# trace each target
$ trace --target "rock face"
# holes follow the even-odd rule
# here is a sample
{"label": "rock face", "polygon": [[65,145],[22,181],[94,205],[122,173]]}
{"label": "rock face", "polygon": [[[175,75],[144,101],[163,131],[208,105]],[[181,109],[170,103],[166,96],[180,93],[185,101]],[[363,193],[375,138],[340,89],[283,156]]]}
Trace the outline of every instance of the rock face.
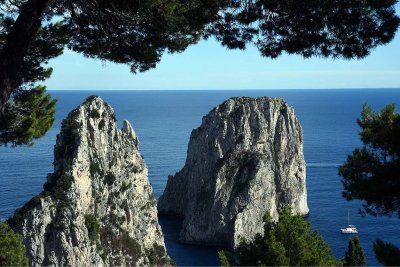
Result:
{"label": "rock face", "polygon": [[262,233],[262,217],[267,211],[275,221],[278,217],[278,209],[289,206],[295,214],[308,215],[306,184],[306,169],[303,153],[303,135],[301,126],[291,107],[282,100],[264,97],[256,99],[248,98],[231,98],[215,108],[204,117],[200,127],[192,131],[189,143],[186,162],[184,168],[173,176],[169,176],[166,188],[158,203],[158,213],[184,217],[180,238],[181,242],[226,246],[234,249],[242,238],[252,240],[257,233]]}
{"label": "rock face", "polygon": [[122,130],[118,129],[113,109],[98,97],[89,97],[83,104],[71,112],[64,121],[54,149],[54,172],[48,176],[42,193],[17,210],[10,222],[14,230],[22,234],[31,265],[38,266],[48,265],[61,266],[109,266],[168,265],[172,263],[166,253],[163,236],[157,218],[156,202],[148,178],[148,169],[138,149],[138,140],[129,122],[124,121]]}

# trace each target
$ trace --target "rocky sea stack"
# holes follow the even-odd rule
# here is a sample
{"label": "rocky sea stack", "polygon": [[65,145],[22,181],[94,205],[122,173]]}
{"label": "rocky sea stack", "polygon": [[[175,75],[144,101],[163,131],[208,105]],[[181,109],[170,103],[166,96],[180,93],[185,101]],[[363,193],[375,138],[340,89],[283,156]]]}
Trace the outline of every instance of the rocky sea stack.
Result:
{"label": "rocky sea stack", "polygon": [[200,127],[192,131],[188,147],[187,158],[184,168],[173,176],[169,177],[166,189],[159,200],[158,207],[159,213],[179,216],[184,218],[180,238],[182,242],[225,246],[234,249],[239,243],[241,238],[252,240],[256,234],[263,231],[263,215],[268,212],[275,221],[278,217],[278,210],[283,207],[291,207],[295,214],[308,215],[306,183],[306,168],[303,153],[303,135],[301,126],[291,107],[281,99],[262,97],[257,99],[249,98],[231,98],[212,110],[204,117]]}
{"label": "rocky sea stack", "polygon": [[70,113],[64,121],[54,149],[54,172],[48,176],[42,193],[17,210],[10,222],[11,226],[22,235],[31,265],[38,266],[113,266],[168,265],[172,263],[166,253],[163,236],[157,218],[156,202],[148,178],[148,169],[138,149],[138,140],[129,122],[124,121],[122,130],[118,129],[113,109],[98,97],[89,97],[84,103]]}

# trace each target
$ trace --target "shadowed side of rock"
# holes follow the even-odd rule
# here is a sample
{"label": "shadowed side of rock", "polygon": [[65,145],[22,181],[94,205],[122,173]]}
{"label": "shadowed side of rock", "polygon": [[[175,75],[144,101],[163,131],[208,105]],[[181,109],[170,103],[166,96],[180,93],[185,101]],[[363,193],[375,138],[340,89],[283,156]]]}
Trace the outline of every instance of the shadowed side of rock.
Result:
{"label": "shadowed side of rock", "polygon": [[180,238],[182,242],[213,245],[221,245],[231,248],[237,247],[241,238],[252,240],[257,233],[262,233],[262,219],[265,213],[269,213],[273,219],[278,219],[278,210],[283,207],[291,207],[294,213],[304,215],[308,214],[306,183],[306,168],[303,153],[303,134],[301,126],[291,107],[281,99],[263,98],[231,98],[213,109],[204,117],[200,127],[192,131],[188,147],[187,159],[184,168],[173,176],[168,177],[167,186],[158,203],[159,214],[177,215],[184,218]]}

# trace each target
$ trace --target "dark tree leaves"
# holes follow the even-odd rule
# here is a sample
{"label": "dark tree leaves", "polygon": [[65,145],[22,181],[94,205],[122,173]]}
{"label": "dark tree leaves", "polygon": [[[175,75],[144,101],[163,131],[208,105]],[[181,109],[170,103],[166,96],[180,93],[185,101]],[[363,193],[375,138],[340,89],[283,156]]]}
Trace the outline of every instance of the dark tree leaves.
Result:
{"label": "dark tree leaves", "polygon": [[307,58],[312,56],[354,58],[366,57],[374,47],[391,42],[399,24],[399,19],[395,13],[395,0],[250,0],[117,0],[5,0],[0,2],[0,112],[3,112],[7,102],[15,91],[31,88],[51,75],[52,69],[45,66],[49,60],[61,54],[64,48],[67,47],[88,57],[130,65],[132,72],[145,71],[155,67],[164,53],[183,52],[189,45],[197,43],[201,38],[214,36],[226,47],[244,49],[248,43],[257,46],[263,56],[275,58],[283,53],[298,54]]}
{"label": "dark tree leaves", "polygon": [[343,266],[365,266],[366,264],[366,258],[363,250],[361,246],[357,235],[354,238],[349,240],[348,249],[345,254],[344,262]]}
{"label": "dark tree leaves", "polygon": [[[299,54],[305,57],[315,56],[355,58],[365,57],[376,46],[386,44],[392,40],[399,24],[399,19],[395,13],[396,0],[329,0],[303,0],[299,1],[287,0],[254,0],[250,1],[238,0],[149,0],[143,1],[129,0],[117,1],[95,0],[58,0],[50,1],[42,19],[49,22],[56,15],[68,29],[70,36],[68,47],[87,56],[131,65],[132,72],[147,70],[156,66],[164,52],[181,52],[191,44],[197,43],[202,37],[214,36],[226,47],[244,49],[248,43],[256,44],[263,56],[275,58],[284,52],[291,54]],[[5,9],[4,14],[18,15],[19,7],[28,1],[7,1],[1,5],[9,3],[17,3],[17,7]]]}
{"label": "dark tree leaves", "polygon": [[[395,104],[385,106],[380,112],[373,112],[369,106],[364,105],[360,118],[357,122],[361,129],[360,134],[360,138],[364,145],[361,149],[355,149],[352,155],[349,155],[346,162],[339,169],[339,173],[343,178],[344,191],[343,195],[347,200],[358,199],[364,201],[363,206],[362,213],[377,216],[390,216],[395,213],[400,217],[400,114],[396,112]],[[396,265],[400,265],[400,250],[394,245],[377,239],[374,245],[375,255],[380,263],[389,266]]]}
{"label": "dark tree leaves", "polygon": [[395,112],[395,105],[393,104],[385,107],[378,113],[373,112],[369,106],[364,105],[361,117],[357,122],[361,129],[360,136],[364,144],[362,148],[355,149],[352,155],[349,155],[345,163],[339,169],[339,175],[343,177],[342,181],[344,186],[343,196],[348,200],[357,199],[364,201],[362,212],[374,215],[385,215],[389,216],[396,212],[400,217],[400,161],[399,157],[400,153],[400,114]]}
{"label": "dark tree leaves", "polygon": [[0,222],[0,266],[28,266],[29,264],[28,258],[25,254],[25,247],[23,243],[22,236],[18,234],[14,233],[14,231],[10,228],[6,222]]}
{"label": "dark tree leaves", "polygon": [[[65,46],[69,40],[68,31],[65,25],[61,22],[55,23],[48,23],[44,26],[39,28],[35,36],[30,45],[26,55],[18,70],[18,76],[15,78],[22,88],[31,87],[34,83],[46,80],[52,74],[52,69],[44,66],[49,62],[49,60],[61,55]],[[11,14],[7,13],[0,13],[0,51],[3,47],[11,28],[15,21]]]}
{"label": "dark tree leaves", "polygon": [[164,52],[182,52],[191,44],[197,43],[200,39],[205,25],[216,19],[218,12],[229,2],[226,0],[208,1],[188,0],[161,0],[141,1],[131,0],[117,1],[95,0],[76,0],[72,1],[63,1],[59,2],[69,12],[64,15],[65,21],[69,28],[71,35],[69,46],[72,50],[82,53],[87,56],[131,65],[132,72],[145,71],[156,66]]}
{"label": "dark tree leaves", "polygon": [[[0,145],[5,145],[10,144],[14,146],[19,145],[32,145],[34,139],[42,137],[53,124],[55,111],[55,100],[52,100],[49,95],[45,95],[45,91],[44,87],[36,86],[37,83],[49,78],[53,69],[46,66],[49,60],[62,54],[64,47],[69,39],[67,30],[65,26],[61,21],[56,23],[48,23],[44,26],[39,28],[28,49],[27,53],[19,67],[17,74],[14,78],[19,87],[15,89],[4,109],[4,113],[0,115]],[[14,1],[12,6],[8,0],[2,7],[7,6],[7,10],[1,10],[0,15],[0,51],[3,47],[14,22],[14,16],[19,12],[19,7],[25,1]]]}
{"label": "dark tree leaves", "polygon": [[380,263],[386,266],[400,266],[400,249],[394,245],[390,243],[385,242],[379,239],[377,239],[374,243],[374,250],[376,257]]}
{"label": "dark tree leaves", "polygon": [[393,0],[378,1],[374,0],[304,0],[300,1],[290,0],[283,1],[279,0],[256,0],[252,1],[234,0],[230,4],[230,8],[224,10],[218,19],[208,29],[208,36],[213,35],[227,47],[244,49],[248,43],[253,43],[260,51],[263,56],[275,58],[284,53],[301,55],[307,58],[313,56],[331,57],[335,58],[342,57],[347,59],[354,58],[362,58],[368,55],[375,46],[389,43],[393,39],[399,24],[399,19],[396,15],[394,7],[397,1]]}
{"label": "dark tree leaves", "polygon": [[337,266],[338,262],[331,254],[331,249],[325,242],[317,231],[313,231],[309,223],[303,217],[296,215],[292,215],[290,209],[284,209],[280,211],[278,222],[273,222],[269,216],[265,216],[264,221],[264,231],[263,235],[257,235],[253,241],[249,243],[244,240],[240,244],[233,255],[227,251],[223,251],[219,253],[221,265],[260,266]]}
{"label": "dark tree leaves", "polygon": [[46,93],[45,88],[39,86],[30,90],[22,90],[14,95],[10,101],[8,101],[6,108],[3,114],[0,114],[0,145],[5,145],[10,144],[14,146],[19,145],[33,145],[33,140],[42,137],[52,127],[54,120],[56,100],[52,99],[50,95]]}

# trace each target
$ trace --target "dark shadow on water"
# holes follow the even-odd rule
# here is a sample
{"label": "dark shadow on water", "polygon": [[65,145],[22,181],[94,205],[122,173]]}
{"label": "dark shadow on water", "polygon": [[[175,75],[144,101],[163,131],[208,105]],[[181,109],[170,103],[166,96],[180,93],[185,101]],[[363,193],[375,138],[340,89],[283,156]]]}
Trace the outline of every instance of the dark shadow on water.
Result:
{"label": "dark shadow on water", "polygon": [[178,218],[166,216],[159,216],[159,222],[161,226],[164,236],[166,246],[168,254],[174,260],[178,266],[220,266],[218,257],[217,252],[223,248],[213,247],[185,244],[179,242],[179,235],[182,224],[182,220]]}

